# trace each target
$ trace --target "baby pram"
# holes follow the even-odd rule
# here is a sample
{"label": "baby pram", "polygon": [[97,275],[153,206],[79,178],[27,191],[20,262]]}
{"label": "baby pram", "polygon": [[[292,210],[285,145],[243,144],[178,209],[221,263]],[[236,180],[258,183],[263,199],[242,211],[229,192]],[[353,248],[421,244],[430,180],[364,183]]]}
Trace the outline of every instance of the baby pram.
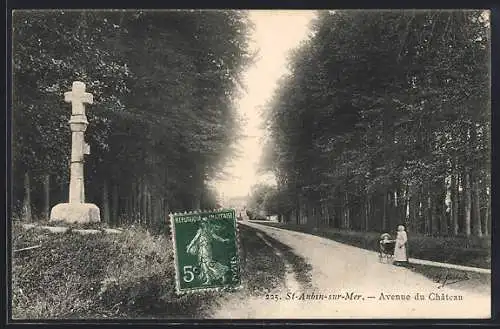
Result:
{"label": "baby pram", "polygon": [[391,236],[387,233],[385,233],[381,235],[379,243],[379,260],[381,263],[384,259],[387,263],[388,262],[393,258],[395,246],[395,240],[391,239]]}

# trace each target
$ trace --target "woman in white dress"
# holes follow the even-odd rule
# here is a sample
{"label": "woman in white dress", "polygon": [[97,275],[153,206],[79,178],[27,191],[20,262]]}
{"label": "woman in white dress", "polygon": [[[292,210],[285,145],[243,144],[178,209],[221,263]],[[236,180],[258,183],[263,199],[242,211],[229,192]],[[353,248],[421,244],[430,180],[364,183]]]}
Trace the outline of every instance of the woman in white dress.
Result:
{"label": "woman in white dress", "polygon": [[406,246],[408,241],[407,234],[405,231],[405,227],[403,225],[399,225],[398,228],[394,252],[394,264],[397,265],[406,265],[408,262],[407,250]]}

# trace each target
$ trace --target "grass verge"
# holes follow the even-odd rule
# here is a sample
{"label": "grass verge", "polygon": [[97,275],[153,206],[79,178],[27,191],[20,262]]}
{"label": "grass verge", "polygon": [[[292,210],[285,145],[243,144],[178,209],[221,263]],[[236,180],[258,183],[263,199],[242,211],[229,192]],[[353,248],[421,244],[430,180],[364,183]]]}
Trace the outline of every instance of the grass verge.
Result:
{"label": "grass verge", "polygon": [[269,236],[265,235],[266,239],[280,251],[283,253],[285,259],[292,267],[297,282],[301,285],[304,290],[312,289],[312,278],[311,274],[312,266],[306,262],[304,258],[297,255],[293,252],[292,248],[276,240]]}
{"label": "grass verge", "polygon": [[[278,287],[286,279],[285,270],[285,261],[291,265],[294,272],[295,278],[304,288],[308,288],[312,287],[311,271],[312,267],[305,259],[295,254],[291,248],[259,230],[241,225],[240,228],[240,233],[242,237],[242,249],[246,255],[246,263],[243,267],[245,272],[245,276],[250,280],[249,282],[252,287],[259,286],[263,286],[264,290],[269,291]],[[257,233],[261,234],[269,243],[282,253],[284,257],[280,257],[276,255],[273,249],[263,242]],[[257,267],[265,271],[252,272]],[[248,268],[248,264],[253,264],[253,266]]]}
{"label": "grass verge", "polygon": [[175,293],[175,276],[171,240],[169,236],[154,236],[141,228],[129,228],[121,234],[104,234],[83,235],[68,231],[64,233],[55,234],[32,229],[27,230],[14,223],[12,235],[12,249],[17,250],[36,245],[41,247],[13,253],[12,264],[12,319],[93,319],[112,318],[117,319],[144,318],[148,319],[163,318],[203,318],[215,304],[221,293],[211,292],[180,296]]}
{"label": "grass verge", "polygon": [[242,258],[241,263],[242,276],[245,288],[250,295],[261,295],[269,292],[279,287],[285,281],[285,264],[282,258],[276,255],[271,247],[265,244],[257,234],[256,230],[243,225],[239,226],[241,249],[241,254]]}

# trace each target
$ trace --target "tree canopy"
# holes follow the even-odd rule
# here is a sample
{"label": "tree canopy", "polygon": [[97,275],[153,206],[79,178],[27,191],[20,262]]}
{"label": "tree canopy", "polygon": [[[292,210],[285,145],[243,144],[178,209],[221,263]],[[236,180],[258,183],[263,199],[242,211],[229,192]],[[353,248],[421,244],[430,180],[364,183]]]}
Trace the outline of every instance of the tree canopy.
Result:
{"label": "tree canopy", "polygon": [[268,105],[267,127],[271,137],[265,153],[266,164],[276,175],[280,193],[287,201],[282,212],[289,221],[349,229],[370,230],[388,230],[403,222],[411,231],[429,234],[471,234],[482,235],[490,230],[489,198],[490,180],[490,91],[489,79],[490,39],[488,18],[485,12],[476,10],[460,11],[348,11],[319,12],[312,26],[312,36],[292,52],[289,59],[290,74],[284,76]]}
{"label": "tree canopy", "polygon": [[[70,90],[73,81],[80,79],[94,96],[94,104],[85,108],[90,125],[85,135],[91,150],[91,155],[86,158],[87,201],[100,205],[112,222],[140,220],[150,223],[161,221],[165,212],[214,207],[215,198],[205,183],[220,174],[227,160],[234,155],[234,142],[238,136],[240,118],[233,107],[242,87],[241,72],[252,60],[247,41],[251,25],[243,11],[172,10],[168,11],[119,10],[107,11],[60,11],[16,11],[13,16],[13,157],[15,200],[23,200],[22,177],[26,175],[31,178],[34,191],[41,188],[36,182],[49,174],[51,185],[51,204],[66,202],[71,138],[68,123],[72,107],[64,102],[63,93]],[[40,201],[33,200],[34,208],[41,208]]]}

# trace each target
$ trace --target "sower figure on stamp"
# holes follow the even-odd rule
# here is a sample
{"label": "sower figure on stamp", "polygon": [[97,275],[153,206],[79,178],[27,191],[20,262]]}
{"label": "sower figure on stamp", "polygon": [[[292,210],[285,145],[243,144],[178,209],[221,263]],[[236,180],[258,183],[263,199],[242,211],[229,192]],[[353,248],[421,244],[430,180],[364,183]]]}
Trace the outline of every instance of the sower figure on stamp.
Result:
{"label": "sower figure on stamp", "polygon": [[187,247],[186,250],[189,254],[197,255],[200,267],[200,279],[204,280],[203,284],[208,285],[214,280],[223,279],[225,282],[225,275],[229,268],[213,259],[212,248],[212,241],[217,240],[221,242],[227,242],[230,240],[218,236],[206,218],[203,218],[199,229],[198,229],[196,234]]}
{"label": "sower figure on stamp", "polygon": [[408,263],[407,250],[406,245],[408,240],[407,235],[405,231],[405,227],[403,225],[399,225],[397,234],[396,238],[396,242],[394,252],[394,264],[397,265],[405,265]]}

